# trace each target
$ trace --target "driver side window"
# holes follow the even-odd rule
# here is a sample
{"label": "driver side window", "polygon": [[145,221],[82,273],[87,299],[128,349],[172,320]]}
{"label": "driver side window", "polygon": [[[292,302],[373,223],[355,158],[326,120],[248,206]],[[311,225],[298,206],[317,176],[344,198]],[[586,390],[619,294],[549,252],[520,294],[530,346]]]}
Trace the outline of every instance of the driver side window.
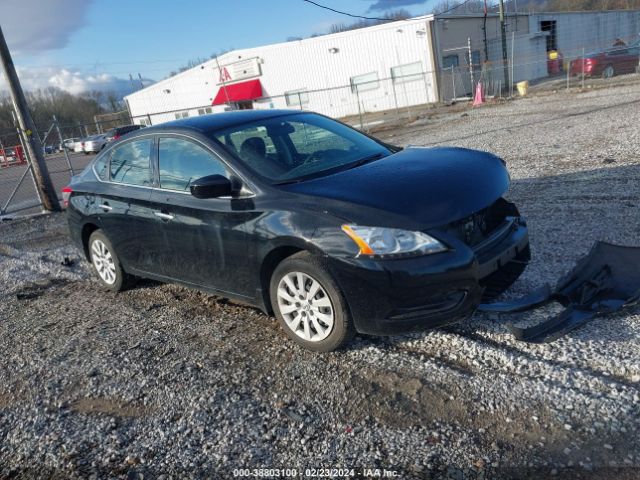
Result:
{"label": "driver side window", "polygon": [[193,181],[206,176],[218,174],[228,178],[229,176],[224,164],[214,154],[192,141],[169,137],[159,139],[159,170],[160,188],[179,191],[189,191],[189,186]]}

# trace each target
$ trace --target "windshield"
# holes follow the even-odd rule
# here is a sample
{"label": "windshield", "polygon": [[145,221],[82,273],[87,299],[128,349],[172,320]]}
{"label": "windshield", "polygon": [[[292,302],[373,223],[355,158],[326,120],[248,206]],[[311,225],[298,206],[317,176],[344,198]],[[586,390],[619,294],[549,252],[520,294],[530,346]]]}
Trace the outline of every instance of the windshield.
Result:
{"label": "windshield", "polygon": [[368,161],[384,157],[391,153],[389,149],[352,129],[325,117],[310,113],[301,113],[273,118],[264,119],[213,132],[213,137],[257,173],[275,183],[286,183],[324,175]]}

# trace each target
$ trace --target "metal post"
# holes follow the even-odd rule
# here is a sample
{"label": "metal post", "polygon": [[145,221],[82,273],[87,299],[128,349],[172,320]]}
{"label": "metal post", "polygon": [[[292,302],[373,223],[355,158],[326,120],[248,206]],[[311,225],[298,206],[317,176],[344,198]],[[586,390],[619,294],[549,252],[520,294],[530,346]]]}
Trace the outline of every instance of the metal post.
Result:
{"label": "metal post", "polygon": [[427,81],[427,76],[426,78],[427,73],[423,72],[422,75],[425,87],[425,95],[426,93],[425,100],[426,100],[425,103],[429,104],[429,85]]}
{"label": "metal post", "polygon": [[503,68],[504,82],[505,89],[509,83],[508,60],[507,44],[506,33],[505,18],[504,13],[504,0],[500,0],[499,5],[499,13],[501,33],[502,45]]}
{"label": "metal post", "polygon": [[471,39],[472,38],[468,37],[468,49],[469,69],[469,73],[470,77],[471,87],[472,96],[473,96],[474,90],[474,82],[473,63],[472,52]]}
{"label": "metal post", "polygon": [[363,130],[363,120],[361,108],[359,95],[359,91],[358,84],[356,84],[355,87],[356,87],[356,91],[358,106],[358,111],[360,123],[360,129]]}
{"label": "metal post", "polygon": [[71,176],[75,175],[72,164],[71,164],[67,149],[64,145],[63,142],[63,137],[61,133],[57,119],[55,115],[53,115],[53,121],[58,134],[59,140],[63,150],[65,157],[66,161],[68,165]]}
{"label": "metal post", "polygon": [[581,63],[582,67],[581,84],[581,89],[584,90],[585,82],[585,49],[583,46],[582,50],[582,54]]}
{"label": "metal post", "polygon": [[516,32],[512,31],[512,36],[511,57],[511,74],[510,93],[510,97],[513,97],[514,71],[514,59],[515,37],[515,33]]}
{"label": "metal post", "polygon": [[297,95],[298,97],[300,110],[303,110],[301,98],[300,92],[298,90]]}
{"label": "metal post", "polygon": [[147,117],[148,125],[151,126],[152,124],[151,117],[149,113],[147,113]]}
{"label": "metal post", "polygon": [[31,160],[31,166],[37,191],[42,201],[43,207],[49,211],[61,211],[60,205],[52,183],[44,157],[42,144],[35,133],[37,130],[29,111],[25,96],[19,81],[16,70],[1,28],[0,29],[0,59],[2,63],[4,74],[10,90],[12,101],[16,111],[19,128],[26,136],[25,143],[26,148],[25,152]]}
{"label": "metal post", "polygon": [[452,100],[455,100],[456,98],[456,89],[455,80],[454,67],[452,64],[451,69],[452,85],[453,89],[452,96]]}
{"label": "metal post", "polygon": [[398,103],[397,97],[396,86],[394,79],[392,77],[392,87],[393,91],[395,108],[396,114],[399,114]]}
{"label": "metal post", "polygon": [[570,59],[567,64],[567,69],[566,86],[567,92],[569,91],[570,87],[570,72],[571,68],[570,67],[571,63]]}
{"label": "metal post", "polygon": [[46,145],[48,136],[49,136],[52,131],[54,127],[54,124],[52,124],[45,134],[43,138],[42,139],[43,146]]}

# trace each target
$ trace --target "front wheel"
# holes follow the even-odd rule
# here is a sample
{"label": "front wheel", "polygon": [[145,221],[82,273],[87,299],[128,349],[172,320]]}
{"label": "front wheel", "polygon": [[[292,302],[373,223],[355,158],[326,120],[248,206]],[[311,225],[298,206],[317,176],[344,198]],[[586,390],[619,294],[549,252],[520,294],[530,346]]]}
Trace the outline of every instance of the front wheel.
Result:
{"label": "front wheel", "polygon": [[270,298],[275,314],[286,334],[298,344],[310,350],[322,352],[327,352],[340,348],[353,338],[355,331],[351,317],[345,300],[334,280],[324,265],[321,259],[306,252],[301,252],[282,261],[274,271],[270,284]]}
{"label": "front wheel", "polygon": [[130,282],[131,278],[123,269],[113,247],[108,239],[100,230],[96,230],[91,235],[88,242],[91,263],[102,285],[113,291],[120,291],[126,288]]}

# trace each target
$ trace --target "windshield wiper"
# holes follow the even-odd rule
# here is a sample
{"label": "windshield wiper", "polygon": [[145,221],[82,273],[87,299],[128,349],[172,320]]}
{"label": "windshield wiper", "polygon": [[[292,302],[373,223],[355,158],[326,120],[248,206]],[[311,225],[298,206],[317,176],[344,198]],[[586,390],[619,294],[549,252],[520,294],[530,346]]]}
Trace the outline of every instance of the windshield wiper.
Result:
{"label": "windshield wiper", "polygon": [[321,176],[328,174],[346,170],[354,168],[370,162],[388,156],[383,152],[378,152],[378,153],[370,155],[350,163],[343,165],[334,167],[330,169],[313,173],[313,174],[282,181],[274,183],[274,185],[284,185],[298,183]]}
{"label": "windshield wiper", "polygon": [[272,185],[279,185],[277,186],[283,185],[285,185],[303,182],[304,178],[296,178],[294,179],[289,180],[285,180],[278,182],[277,182]]}
{"label": "windshield wiper", "polygon": [[388,155],[382,152],[378,152],[378,153],[370,155],[355,161],[349,164],[347,164],[345,170],[355,168],[362,165],[370,162],[384,157]]}

